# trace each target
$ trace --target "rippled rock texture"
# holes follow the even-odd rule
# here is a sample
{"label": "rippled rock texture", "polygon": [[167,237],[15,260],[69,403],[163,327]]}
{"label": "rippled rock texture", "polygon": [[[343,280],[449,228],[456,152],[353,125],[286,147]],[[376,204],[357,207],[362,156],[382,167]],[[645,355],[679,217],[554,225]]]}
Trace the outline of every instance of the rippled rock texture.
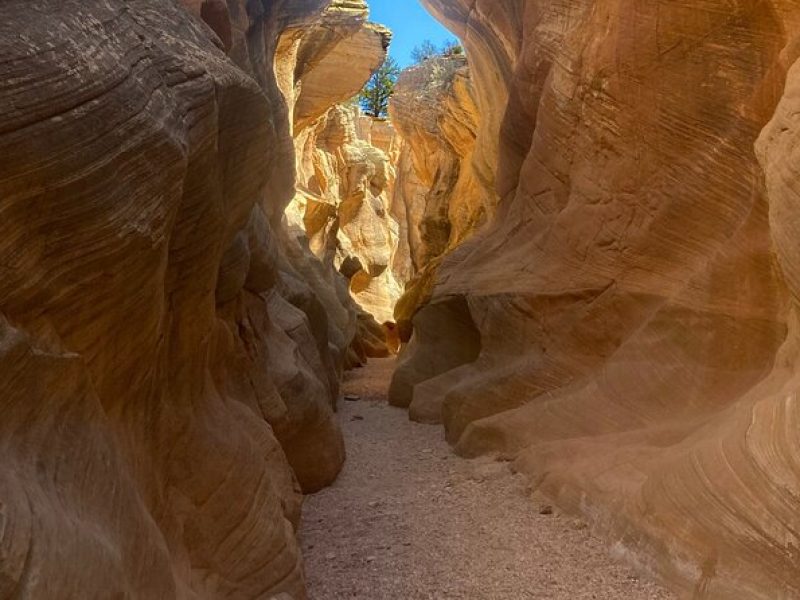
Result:
{"label": "rippled rock texture", "polygon": [[480,116],[477,165],[494,178],[500,201],[489,224],[443,259],[431,301],[415,318],[416,333],[395,381],[406,385],[418,419],[443,421],[449,439],[464,456],[499,451],[565,510],[584,512],[620,551],[693,597],[726,600],[800,597],[797,557],[800,498],[800,439],[798,435],[798,245],[798,66],[789,71],[799,54],[800,8],[785,0],[701,3],[594,0],[589,2],[424,0],[466,43]]}
{"label": "rippled rock texture", "polygon": [[345,457],[341,434],[332,416],[338,392],[338,377],[359,321],[343,286],[334,286],[322,265],[282,225],[284,210],[295,193],[293,113],[319,110],[319,98],[297,96],[299,55],[326,44],[306,37],[335,12],[339,20],[326,33],[346,37],[364,27],[363,2],[338,2],[326,12],[324,0],[262,2],[186,0],[186,6],[153,0],[85,0],[56,3],[9,0],[0,4],[0,305],[0,441],[0,597],[61,598],[261,598],[284,592],[298,599],[306,597],[294,533],[303,491],[314,491],[334,480]]}

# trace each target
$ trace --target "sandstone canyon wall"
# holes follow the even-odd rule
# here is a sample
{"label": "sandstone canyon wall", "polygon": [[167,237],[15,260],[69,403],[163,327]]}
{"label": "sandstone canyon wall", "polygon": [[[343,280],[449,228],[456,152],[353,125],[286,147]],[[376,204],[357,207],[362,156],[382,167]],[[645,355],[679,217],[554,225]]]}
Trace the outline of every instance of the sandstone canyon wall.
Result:
{"label": "sandstone canyon wall", "polygon": [[443,56],[430,58],[402,73],[390,106],[391,119],[403,141],[402,149],[398,161],[398,182],[395,188],[392,211],[400,226],[400,243],[395,267],[407,282],[403,296],[397,304],[394,314],[407,342],[412,316],[429,300],[435,275],[443,257],[467,238],[494,207],[493,178],[491,172],[482,177],[477,157],[476,139],[479,121],[474,90],[466,57],[462,55]]}
{"label": "sandstone canyon wall", "polygon": [[800,496],[800,436],[798,432],[798,200],[798,71],[800,8],[785,0],[653,4],[638,0],[510,0],[424,0],[431,10],[462,39],[468,52],[479,113],[476,169],[495,181],[499,199],[496,213],[486,226],[443,259],[429,304],[416,313],[414,336],[392,385],[404,387],[416,418],[443,421],[448,438],[464,456],[498,451],[530,477],[536,488],[566,510],[583,513],[628,558],[661,575],[692,598],[781,600],[800,597],[797,557]]}
{"label": "sandstone canyon wall", "polygon": [[[393,308],[401,293],[401,284],[395,276],[393,263],[398,245],[398,225],[389,212],[395,177],[396,143],[389,124],[362,115],[355,105],[337,105],[316,122],[314,127],[298,135],[298,193],[288,213],[293,224],[308,237],[311,249],[322,262],[347,277],[352,294],[361,307],[382,323],[393,319]],[[372,143],[372,128],[386,130],[386,151]]]}
{"label": "sandstone canyon wall", "polygon": [[[321,69],[346,39],[374,39],[363,2],[317,0],[227,1],[85,0],[54,3],[10,0],[0,4],[0,312],[0,377],[2,461],[0,472],[0,598],[262,598],[283,592],[305,598],[302,568],[294,536],[303,491],[313,491],[333,481],[344,459],[343,439],[333,418],[340,372],[357,326],[357,314],[345,290],[283,225],[284,210],[295,194],[293,121],[328,111],[327,99],[314,92],[314,67]],[[329,89],[331,105],[353,90]],[[364,64],[357,75],[366,81],[371,67]]]}
{"label": "sandstone canyon wall", "polygon": [[286,212],[290,232],[318,259],[314,264],[325,273],[329,288],[333,286],[349,317],[355,315],[356,336],[346,358],[347,367],[362,364],[369,356],[389,356],[392,346],[390,332],[380,324],[392,320],[392,310],[403,288],[392,267],[397,247],[397,224],[388,211],[393,189],[399,144],[390,123],[361,115],[353,100],[370,76],[385,60],[392,34],[385,27],[366,22],[368,12],[364,3],[334,2],[318,25],[304,36],[299,49],[292,94],[294,107],[293,131],[297,168],[296,194]]}
{"label": "sandstone canyon wall", "polygon": [[388,267],[397,245],[396,223],[386,214],[385,206],[394,182],[395,138],[391,126],[363,117],[351,102],[375,70],[385,61],[392,33],[383,26],[367,22],[368,8],[364,1],[335,0],[326,10],[322,18],[288,48],[294,60],[280,60],[283,65],[295,65],[293,72],[284,66],[283,88],[293,108],[292,129],[296,159],[296,181],[294,197],[285,212],[289,234],[303,247],[303,257],[318,284],[314,288],[330,311],[333,306],[340,328],[345,327],[352,341],[346,352],[344,367],[361,366],[370,357],[386,357],[393,351],[389,333],[380,323],[391,319],[391,309],[400,293],[400,284]]}

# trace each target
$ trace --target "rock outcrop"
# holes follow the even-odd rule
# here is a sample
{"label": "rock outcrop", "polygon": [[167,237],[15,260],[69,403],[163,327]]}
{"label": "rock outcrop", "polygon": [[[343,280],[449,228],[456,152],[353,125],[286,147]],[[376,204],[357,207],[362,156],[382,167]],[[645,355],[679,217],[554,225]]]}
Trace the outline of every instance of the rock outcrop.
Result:
{"label": "rock outcrop", "polygon": [[785,0],[701,3],[583,2],[424,0],[467,46],[480,114],[476,164],[495,179],[500,202],[490,223],[442,260],[431,301],[415,316],[415,335],[397,375],[420,418],[443,421],[448,438],[464,456],[500,452],[565,510],[582,512],[626,556],[696,598],[763,600],[800,597],[800,573],[797,569],[800,444],[798,436],[798,251],[798,71],[800,8]]}
{"label": "rock outcrop", "polygon": [[359,92],[375,70],[383,64],[391,39],[391,32],[383,26],[368,22],[369,10],[365,0],[332,0],[323,17],[315,26],[304,34],[299,47],[294,75],[295,87],[294,123],[295,134],[298,138],[302,131],[312,126],[329,111],[332,106],[350,100]]}
{"label": "rock outcrop", "polygon": [[[392,153],[396,154],[391,136],[381,142],[388,144],[387,151],[373,145],[371,139],[372,119],[361,115],[359,108],[352,105],[337,105],[316,122],[314,127],[298,136],[298,193],[288,213],[291,222],[308,237],[311,249],[322,262],[347,278],[350,291],[360,306],[380,322],[392,321],[394,304],[402,293],[401,284],[394,275],[393,262],[398,243],[398,225],[388,210],[395,177]],[[384,127],[383,123],[376,122],[376,126]]]}
{"label": "rock outcrop", "polygon": [[401,284],[390,267],[397,247],[397,224],[388,212],[395,176],[394,166],[399,150],[392,125],[363,116],[352,101],[371,75],[386,59],[391,33],[381,26],[366,22],[368,11],[364,2],[341,1],[332,3],[319,24],[307,32],[299,44],[292,103],[294,107],[293,131],[297,166],[296,194],[286,213],[290,230],[319,260],[347,313],[354,319],[356,336],[347,358],[347,366],[359,365],[370,356],[387,356],[391,350],[390,333],[378,324],[392,320],[392,309],[401,292]]}
{"label": "rock outcrop", "polygon": [[320,39],[364,37],[364,3],[335,1],[326,13],[324,0],[257,2],[211,0],[178,2],[90,0],[53,3],[10,0],[0,4],[0,216],[0,377],[2,461],[0,472],[0,597],[61,598],[261,598],[283,593],[305,598],[302,568],[294,536],[303,491],[313,491],[333,481],[344,459],[343,439],[333,418],[339,375],[359,321],[345,290],[283,226],[284,210],[295,194],[293,115],[328,111],[314,90],[311,64],[311,55],[320,69],[339,46]]}
{"label": "rock outcrop", "polygon": [[493,179],[490,173],[483,179],[477,161],[475,144],[479,121],[473,87],[465,55],[432,57],[402,73],[390,106],[391,119],[403,140],[402,150],[398,160],[398,176],[392,203],[392,213],[400,225],[400,241],[394,268],[406,283],[404,296],[397,303],[394,313],[396,320],[408,342],[411,320],[418,310],[430,299],[435,275],[443,257],[467,238],[494,207]]}

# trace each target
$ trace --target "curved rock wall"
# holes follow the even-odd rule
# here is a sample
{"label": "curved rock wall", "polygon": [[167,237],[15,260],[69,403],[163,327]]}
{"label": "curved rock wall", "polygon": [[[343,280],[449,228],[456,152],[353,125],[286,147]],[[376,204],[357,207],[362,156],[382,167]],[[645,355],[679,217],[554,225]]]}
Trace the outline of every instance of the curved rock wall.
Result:
{"label": "curved rock wall", "polygon": [[314,261],[326,274],[329,288],[333,286],[350,322],[355,324],[355,339],[346,356],[346,366],[358,366],[370,356],[388,356],[392,350],[391,333],[381,323],[392,320],[392,309],[401,292],[401,285],[390,267],[397,247],[397,225],[387,211],[395,176],[394,164],[398,151],[396,137],[390,124],[364,117],[351,101],[371,75],[386,59],[391,33],[382,26],[367,22],[368,10],[365,2],[334,1],[317,25],[304,34],[297,46],[297,60],[291,92],[294,109],[294,143],[297,160],[297,182],[294,199],[286,212],[290,232],[322,263]]}
{"label": "curved rock wall", "polygon": [[[345,458],[341,435],[332,415],[338,392],[338,376],[357,327],[357,314],[323,266],[282,227],[283,212],[295,193],[292,115],[302,80],[296,57],[308,56],[309,32],[328,17],[323,0],[261,2],[186,0],[185,5],[207,25],[174,2],[147,0],[87,0],[53,3],[9,1],[0,3],[0,151],[0,383],[2,462],[0,473],[0,597],[65,598],[262,598],[283,592],[305,598],[302,568],[294,536],[302,495],[332,482]],[[357,32],[363,27],[363,7],[334,2],[338,26]]]}
{"label": "curved rock wall", "polygon": [[783,0],[652,4],[638,1],[426,0],[431,9],[463,39],[471,63],[481,119],[478,138],[498,142],[479,145],[495,171],[500,200],[495,219],[442,261],[431,303],[416,316],[417,333],[394,382],[407,388],[416,418],[443,421],[449,439],[464,456],[497,451],[530,477],[537,489],[567,510],[583,512],[626,555],[696,598],[767,600],[800,596],[796,559],[800,450],[797,428],[796,212],[797,208],[797,67],[785,77],[799,53],[800,9]]}
{"label": "curved rock wall", "polygon": [[[337,105],[325,114],[314,126],[298,136],[298,193],[289,211],[290,221],[308,236],[311,250],[329,267],[340,272],[348,279],[350,291],[360,306],[380,322],[392,321],[393,307],[401,293],[401,284],[395,277],[393,262],[398,243],[398,224],[389,212],[389,199],[394,186],[395,172],[392,155],[396,153],[392,136],[386,138],[387,152],[373,145],[371,139],[372,119],[362,115],[355,105]],[[385,124],[376,121],[376,127],[386,128]]]}
{"label": "curved rock wall", "polygon": [[429,300],[436,271],[444,255],[465,240],[494,207],[493,179],[481,179],[476,156],[476,138],[479,122],[470,72],[464,56],[441,56],[428,59],[402,73],[390,106],[391,119],[404,142],[398,162],[398,183],[395,188],[392,210],[400,225],[401,241],[399,257],[411,259],[395,266],[409,282],[395,310],[395,318],[407,337],[410,331],[410,321],[419,308]]}

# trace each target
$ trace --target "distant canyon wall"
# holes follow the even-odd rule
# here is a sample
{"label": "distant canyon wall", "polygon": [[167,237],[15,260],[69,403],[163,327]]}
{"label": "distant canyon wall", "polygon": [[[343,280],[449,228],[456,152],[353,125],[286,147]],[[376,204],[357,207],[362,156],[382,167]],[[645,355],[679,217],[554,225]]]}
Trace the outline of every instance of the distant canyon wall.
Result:
{"label": "distant canyon wall", "polygon": [[395,317],[407,342],[412,317],[429,300],[438,267],[443,257],[468,237],[494,208],[494,180],[491,174],[482,176],[476,159],[480,154],[476,144],[479,122],[475,91],[466,57],[462,54],[431,57],[403,72],[390,105],[390,117],[403,141],[397,167],[398,181],[395,190],[392,211],[400,226],[400,246],[398,255],[407,261],[398,267],[407,281],[404,292],[395,309]]}
{"label": "distant canyon wall", "polygon": [[785,0],[653,5],[640,1],[424,0],[431,10],[459,36],[467,49],[478,111],[475,169],[494,182],[499,202],[486,226],[443,257],[429,301],[414,317],[414,334],[392,386],[418,420],[443,422],[448,438],[463,456],[499,452],[530,477],[536,488],[566,510],[584,513],[621,553],[696,598],[765,600],[800,596],[796,559],[800,465],[797,301],[798,141],[798,71],[800,8]]}
{"label": "distant canyon wall", "polygon": [[[308,237],[311,250],[324,263],[347,278],[352,296],[362,308],[382,323],[393,319],[393,307],[402,292],[401,282],[395,277],[393,262],[398,244],[398,226],[389,211],[395,178],[396,140],[390,124],[362,115],[358,107],[351,104],[340,104],[332,108],[310,128],[298,136],[299,191],[288,212],[291,223]],[[373,144],[372,133],[380,128],[388,144],[384,150]]]}
{"label": "distant canyon wall", "polygon": [[[368,10],[365,2],[333,1],[319,22],[310,31],[305,31],[297,44],[294,71],[287,69],[286,94],[294,108],[292,130],[296,170],[294,195],[284,213],[288,231],[314,259],[311,263],[327,282],[317,292],[328,297],[333,287],[337,295],[324,303],[328,306],[344,305],[342,316],[355,325],[355,334],[345,356],[344,367],[362,366],[370,357],[387,357],[395,350],[392,332],[382,324],[391,320],[393,306],[401,292],[401,284],[389,267],[397,247],[397,224],[387,213],[394,182],[397,140],[391,125],[362,115],[353,101],[372,74],[385,61],[392,33],[383,26],[367,22]],[[293,64],[285,59],[279,64]]]}
{"label": "distant canyon wall", "polygon": [[351,78],[321,88],[337,55],[362,56],[365,48],[384,53],[385,34],[367,26],[363,2],[202,0],[179,2],[88,0],[53,3],[8,1],[0,4],[0,149],[0,373],[2,464],[0,471],[0,597],[71,598],[265,598],[285,591],[297,600],[305,597],[302,566],[294,535],[303,493],[319,489],[334,480],[345,458],[342,437],[333,417],[340,374],[360,324],[344,279],[326,269],[284,224],[284,210],[296,193],[294,132],[353,94],[369,76],[374,63],[349,62]]}

